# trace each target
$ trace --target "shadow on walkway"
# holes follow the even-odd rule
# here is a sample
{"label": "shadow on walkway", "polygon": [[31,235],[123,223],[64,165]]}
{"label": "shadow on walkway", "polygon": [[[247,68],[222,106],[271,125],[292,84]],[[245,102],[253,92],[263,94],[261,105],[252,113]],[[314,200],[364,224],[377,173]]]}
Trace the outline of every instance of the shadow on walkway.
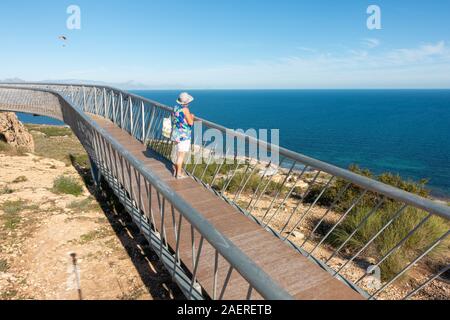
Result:
{"label": "shadow on walkway", "polygon": [[164,164],[164,165],[171,174],[173,174],[173,165],[171,161],[159,154],[154,151],[150,148],[146,148],[148,149],[144,152],[141,153],[147,158],[156,160],[159,162]]}

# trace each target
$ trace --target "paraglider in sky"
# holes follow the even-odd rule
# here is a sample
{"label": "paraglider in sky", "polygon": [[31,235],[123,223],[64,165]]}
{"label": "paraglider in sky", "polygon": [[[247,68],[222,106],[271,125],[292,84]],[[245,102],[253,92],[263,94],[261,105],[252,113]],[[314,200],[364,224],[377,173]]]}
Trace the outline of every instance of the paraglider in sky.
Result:
{"label": "paraglider in sky", "polygon": [[63,42],[63,47],[66,47],[67,39],[67,37],[63,35],[62,35],[57,38]]}

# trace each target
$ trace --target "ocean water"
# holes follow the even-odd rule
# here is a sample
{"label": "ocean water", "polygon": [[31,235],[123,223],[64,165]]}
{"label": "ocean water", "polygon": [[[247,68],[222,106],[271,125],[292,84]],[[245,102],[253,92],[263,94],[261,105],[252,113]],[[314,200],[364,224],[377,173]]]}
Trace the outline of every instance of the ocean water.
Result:
{"label": "ocean water", "polygon": [[[400,174],[404,178],[417,180],[429,179],[428,185],[435,196],[450,198],[450,90],[190,90],[195,99],[190,111],[201,117],[233,129],[280,129],[280,145],[292,150],[344,168],[352,164],[357,164],[378,174],[387,171]],[[180,91],[155,91],[133,91],[137,94],[168,105],[174,105]],[[19,115],[24,122],[59,124],[61,122],[46,118],[27,115]]]}
{"label": "ocean water", "polygon": [[52,118],[39,116],[35,116],[31,114],[21,113],[16,113],[20,121],[24,123],[33,124],[41,124],[54,125],[61,126],[59,125],[64,125],[64,123],[58,120]]}
{"label": "ocean water", "polygon": [[[428,185],[435,196],[450,197],[450,90],[206,90],[190,90],[195,99],[190,111],[201,117],[233,129],[280,129],[280,145],[292,150],[344,168],[352,164],[357,164],[378,174],[387,171],[400,174],[404,178],[418,180],[429,179]],[[134,91],[140,95],[173,106],[180,91]]]}

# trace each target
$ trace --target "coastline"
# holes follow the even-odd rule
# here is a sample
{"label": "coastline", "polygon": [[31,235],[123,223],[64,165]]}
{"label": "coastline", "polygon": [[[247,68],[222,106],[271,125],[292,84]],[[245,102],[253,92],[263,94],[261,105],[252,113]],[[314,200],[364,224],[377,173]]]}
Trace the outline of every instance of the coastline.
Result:
{"label": "coastline", "polygon": [[[25,125],[37,125],[59,127],[63,127],[67,128],[68,126],[61,122],[47,117],[39,116],[35,116],[26,114],[16,113],[18,116],[20,121]],[[434,201],[444,204],[448,205],[450,202],[450,193],[448,193],[444,190],[440,189],[437,187],[430,187],[428,184],[426,187],[429,192],[430,197],[429,198]],[[31,122],[25,120],[28,119],[39,119],[39,120]],[[289,170],[283,167],[281,169],[287,172]],[[300,171],[298,169],[294,169],[294,172]],[[393,173],[398,175],[403,176],[400,173]],[[25,119],[24,116],[28,116]],[[385,171],[388,172],[390,171]]]}

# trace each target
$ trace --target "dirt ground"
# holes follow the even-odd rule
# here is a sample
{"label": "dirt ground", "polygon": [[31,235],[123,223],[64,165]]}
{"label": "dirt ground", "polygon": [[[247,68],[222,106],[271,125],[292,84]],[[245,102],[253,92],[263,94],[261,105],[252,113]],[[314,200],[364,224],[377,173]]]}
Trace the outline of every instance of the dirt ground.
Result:
{"label": "dirt ground", "polygon": [[[68,300],[80,298],[78,289],[81,289],[81,298],[88,300],[108,300],[125,299],[129,300],[176,299],[184,299],[177,286],[173,284],[169,275],[127,216],[122,212],[117,212],[98,202],[92,193],[85,185],[77,170],[66,162],[35,155],[11,156],[0,153],[0,300],[34,299],[43,300]],[[72,177],[83,186],[82,194],[78,196],[67,194],[56,194],[53,189],[54,181],[59,176]],[[71,254],[76,254],[76,267],[73,263]],[[64,137],[53,137],[59,144]],[[53,158],[61,156],[54,153]]]}

